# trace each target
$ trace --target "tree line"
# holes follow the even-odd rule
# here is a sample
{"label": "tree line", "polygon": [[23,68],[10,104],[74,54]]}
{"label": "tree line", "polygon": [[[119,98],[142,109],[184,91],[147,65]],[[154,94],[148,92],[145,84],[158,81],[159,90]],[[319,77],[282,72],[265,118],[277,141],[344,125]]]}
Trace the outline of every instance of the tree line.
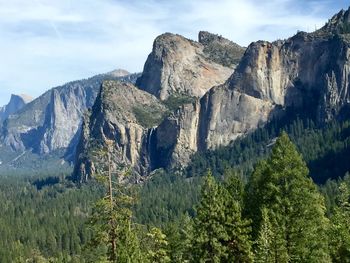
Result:
{"label": "tree line", "polygon": [[336,198],[336,205],[327,218],[325,201],[317,186],[309,176],[307,165],[285,132],[276,141],[268,158],[257,164],[246,186],[234,170],[225,170],[224,181],[218,182],[209,171],[205,177],[201,189],[199,202],[196,206],[194,218],[184,214],[177,222],[163,229],[136,224],[133,220],[131,203],[132,197],[119,188],[119,197],[112,201],[108,201],[111,196],[111,191],[97,204],[98,212],[93,215],[93,227],[100,226],[92,232],[97,241],[89,248],[94,249],[93,256],[100,255],[99,259],[94,258],[92,262],[139,262],[280,262],[350,262],[350,231],[349,227],[350,209],[350,189],[348,184],[344,182],[339,183],[339,194]]}
{"label": "tree line", "polygon": [[[327,156],[326,152],[344,152],[347,148],[349,125],[335,123],[322,130],[309,123],[300,120],[292,123],[287,130],[291,138],[284,134],[276,140],[271,140],[272,133],[260,131],[251,137],[237,142],[231,148],[237,147],[247,151],[253,159],[245,173],[238,169],[236,155],[229,155],[233,164],[217,151],[214,162],[210,161],[203,166],[209,171],[200,171],[192,176],[159,171],[154,177],[142,186],[125,187],[117,181],[113,182],[114,194],[111,203],[110,194],[102,184],[92,183],[77,188],[68,181],[40,178],[22,179],[10,176],[1,178],[0,191],[0,208],[3,212],[0,216],[0,262],[233,262],[350,262],[349,203],[350,176],[346,175],[343,179],[329,180],[322,186],[317,186],[309,176],[310,159]],[[345,160],[338,158],[340,167],[346,167]],[[309,157],[304,161],[298,151]],[[236,152],[228,149],[222,152]],[[254,149],[258,149],[259,159]],[[311,174],[315,179],[315,170]]]}

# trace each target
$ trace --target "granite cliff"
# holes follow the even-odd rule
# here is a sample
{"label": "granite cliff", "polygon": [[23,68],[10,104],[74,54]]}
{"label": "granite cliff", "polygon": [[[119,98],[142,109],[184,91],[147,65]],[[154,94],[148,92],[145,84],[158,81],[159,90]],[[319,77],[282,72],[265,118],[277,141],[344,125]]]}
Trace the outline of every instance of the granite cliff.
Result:
{"label": "granite cliff", "polygon": [[108,140],[114,142],[110,148],[110,152],[113,165],[121,164],[131,167],[140,175],[146,175],[151,171],[152,163],[151,142],[152,144],[152,126],[157,126],[166,113],[166,107],[154,96],[137,88],[130,83],[125,83],[118,81],[105,81],[102,86],[91,113],[85,116],[75,164],[75,176],[77,180],[84,181],[88,179],[96,170],[100,162],[103,158],[100,153],[95,154],[94,151],[98,150],[107,145]]}
{"label": "granite cliff", "polygon": [[[95,105],[89,115],[85,117],[80,142],[77,148],[76,161],[74,175],[77,180],[83,181],[90,177],[98,163],[91,154],[93,146],[99,148],[106,145],[108,140],[112,140],[116,143],[112,149],[114,156],[113,160],[114,165],[124,163],[134,168],[138,175],[148,175],[152,170],[164,166],[166,161],[162,155],[162,147],[166,147],[178,139],[171,135],[176,135],[176,131],[168,131],[167,126],[161,135],[161,129],[157,128],[160,123],[171,118],[171,112],[179,108],[189,106],[185,103],[194,101],[201,96],[214,85],[222,84],[230,77],[245,49],[230,41],[220,36],[202,31],[199,34],[199,42],[192,41],[181,36],[167,33],[156,38],[153,45],[153,49],[145,64],[143,73],[136,81],[137,88],[131,86],[125,87],[119,83],[104,83]],[[117,116],[123,116],[123,121],[114,118]],[[108,89],[109,96],[104,96]],[[138,94],[145,100],[138,99]],[[195,129],[197,124],[192,123]],[[186,122],[186,117],[182,121]]]}
{"label": "granite cliff", "polygon": [[[222,51],[225,46],[229,46],[231,51],[237,49],[229,42],[221,37],[202,32],[200,33],[199,42],[194,42],[177,35],[165,34],[155,40],[152,52],[146,62],[143,74],[137,81],[137,86],[165,102],[174,94],[185,94],[196,97],[191,103],[181,105],[174,111],[168,114],[159,124],[143,132],[143,137],[152,132],[147,154],[151,161],[144,170],[151,171],[157,168],[166,168],[185,167],[193,153],[227,145],[238,137],[243,136],[272,120],[277,120],[289,110],[307,115],[321,125],[335,118],[342,119],[349,116],[350,94],[349,88],[350,66],[350,24],[348,10],[335,15],[323,28],[312,33],[300,32],[288,39],[274,42],[260,41],[252,43],[245,52],[237,67],[233,63],[234,57],[222,61],[228,51]],[[227,74],[229,68],[234,73],[229,76]],[[139,172],[141,167],[133,167]],[[202,72],[213,72],[208,75]]]}
{"label": "granite cliff", "polygon": [[139,88],[152,94],[161,100],[166,100],[172,95],[186,95],[194,97],[201,97],[212,87],[224,83],[234,70],[245,49],[230,41],[222,37],[206,32],[199,32],[199,42],[190,40],[178,35],[166,33],[156,38],[153,45],[153,49],[146,62],[141,77],[137,80],[136,84]]}
{"label": "granite cliff", "polygon": [[342,11],[330,20],[328,24],[318,31],[311,33],[300,32],[287,40],[270,43],[265,41],[259,41],[251,44],[234,72],[225,84],[212,88],[200,99],[191,105],[186,105],[175,114],[164,121],[158,128],[157,133],[162,134],[166,131],[176,131],[173,137],[178,139],[172,141],[172,144],[162,147],[162,136],[158,136],[160,150],[166,153],[165,167],[183,166],[187,164],[192,154],[199,150],[214,149],[220,146],[227,145],[238,137],[242,136],[273,119],[283,116],[288,109],[305,114],[312,118],[319,124],[325,123],[335,118],[342,119],[349,117],[350,93],[349,89],[350,65],[350,31],[343,31],[349,24],[349,11]]}

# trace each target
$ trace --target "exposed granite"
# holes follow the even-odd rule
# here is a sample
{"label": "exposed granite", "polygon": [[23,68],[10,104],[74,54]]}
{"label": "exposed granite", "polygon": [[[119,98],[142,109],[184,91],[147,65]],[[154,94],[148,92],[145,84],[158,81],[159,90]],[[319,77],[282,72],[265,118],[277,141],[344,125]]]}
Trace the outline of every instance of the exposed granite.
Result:
{"label": "exposed granite", "polygon": [[[165,100],[173,94],[178,94],[199,97],[203,96],[211,87],[224,83],[234,70],[235,65],[231,63],[228,67],[217,62],[222,61],[226,59],[218,56],[225,56],[231,52],[231,46],[234,45],[238,49],[238,45],[227,41],[223,44],[220,38],[216,36],[214,41],[208,39],[204,44],[187,39],[182,36],[169,33],[165,33],[154,40],[153,49],[146,62],[141,77],[137,80],[136,85],[140,88],[154,95],[161,100]],[[235,54],[236,60],[239,60],[239,54]],[[219,53],[214,54],[215,50]],[[209,55],[213,52],[213,56]]]}

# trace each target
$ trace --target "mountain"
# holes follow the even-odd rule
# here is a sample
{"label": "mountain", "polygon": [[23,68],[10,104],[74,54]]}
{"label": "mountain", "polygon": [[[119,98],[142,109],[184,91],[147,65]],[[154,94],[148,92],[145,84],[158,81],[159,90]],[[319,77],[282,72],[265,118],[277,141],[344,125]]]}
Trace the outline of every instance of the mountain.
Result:
{"label": "mountain", "polygon": [[[224,83],[234,70],[237,62],[243,54],[245,49],[230,41],[220,36],[203,31],[199,33],[199,42],[192,41],[181,36],[167,33],[156,38],[153,45],[153,49],[145,64],[143,73],[136,81],[137,88],[129,86],[128,89],[122,88],[120,84],[105,83],[102,88],[90,115],[85,118],[80,143],[77,150],[74,176],[78,180],[83,181],[91,176],[98,161],[91,157],[91,143],[95,142],[94,147],[101,147],[106,144],[107,138],[112,139],[116,142],[112,150],[115,155],[113,163],[117,164],[122,162],[132,167],[140,175],[146,175],[159,166],[159,153],[155,144],[157,140],[155,128],[172,112],[201,96],[212,86]],[[112,119],[107,116],[123,116],[123,121]],[[168,143],[167,139],[171,139],[172,134],[165,135],[164,145]],[[110,97],[105,96],[106,89],[110,91]],[[140,100],[132,95],[143,97],[144,101]],[[103,108],[109,108],[108,113]],[[109,136],[111,132],[115,137]],[[108,89],[108,86],[116,87]],[[114,97],[114,101],[109,100]]]}
{"label": "mountain", "polygon": [[187,39],[182,36],[169,33],[166,33],[156,38],[153,44],[153,49],[146,62],[141,76],[136,83],[137,87],[148,92],[162,100],[166,100],[172,95],[184,95],[196,97],[201,97],[212,87],[224,83],[234,70],[245,49],[230,41],[222,37],[206,32],[199,32],[199,42]]}
{"label": "mountain", "polygon": [[113,77],[125,77],[129,75],[131,75],[131,73],[123,69],[118,69],[107,73],[107,75],[109,75]]}
{"label": "mountain", "polygon": [[106,145],[108,141],[114,141],[110,151],[113,164],[122,164],[136,168],[137,174],[144,175],[149,174],[152,163],[151,156],[152,131],[149,128],[158,124],[164,117],[167,108],[154,96],[137,88],[130,83],[125,83],[118,81],[105,81],[102,86],[101,90],[92,109],[91,116],[85,117],[81,136],[77,151],[75,170],[75,176],[81,180],[87,180],[96,170],[95,163],[99,163],[104,158],[99,152],[94,160],[92,156],[94,151]]}
{"label": "mountain", "polygon": [[349,117],[350,91],[349,87],[350,61],[350,38],[348,33],[330,30],[335,25],[345,27],[344,21],[348,21],[348,11],[344,11],[332,18],[328,24],[320,30],[313,33],[300,32],[287,40],[270,43],[265,41],[254,42],[249,46],[235,71],[225,84],[210,89],[203,97],[192,104],[182,108],[173,118],[167,119],[158,127],[157,134],[164,134],[163,129],[172,135],[172,144],[162,147],[162,136],[157,136],[158,140],[157,149],[162,152],[161,158],[165,158],[162,163],[167,167],[185,166],[189,161],[193,153],[227,145],[237,138],[243,136],[273,120],[283,117],[289,111],[298,112],[311,118],[320,125],[334,119],[343,120]]}
{"label": "mountain", "polygon": [[[300,32],[288,39],[272,42],[262,41],[254,42],[248,47],[238,65],[231,76],[227,77],[228,62],[218,64],[221,57],[225,57],[222,48],[228,45],[230,51],[237,49],[230,42],[217,36],[212,36],[204,32],[200,32],[200,43],[191,41],[177,35],[167,34],[162,35],[155,40],[152,52],[147,59],[143,73],[136,83],[139,88],[148,92],[165,102],[175,94],[184,94],[195,97],[191,103],[180,105],[173,113],[169,114],[157,125],[144,132],[142,138],[147,137],[150,133],[148,157],[152,165],[147,169],[186,167],[194,153],[227,145],[238,138],[246,135],[272,121],[277,121],[290,112],[306,116],[321,125],[333,120],[342,120],[349,117],[350,93],[349,89],[350,61],[350,31],[345,30],[349,25],[349,10],[341,12],[335,16],[321,29],[312,33]],[[222,75],[215,73],[210,77],[202,72],[215,72],[221,71]],[[77,178],[81,181],[85,180],[78,173]],[[222,85],[217,84],[224,80],[226,75],[227,79]],[[120,139],[116,133],[115,141]],[[139,171],[137,164],[134,170]],[[235,61],[233,57],[227,61]],[[211,62],[210,67],[205,64]]]}
{"label": "mountain", "polygon": [[337,34],[345,34],[350,32],[350,28],[349,24],[350,20],[350,9],[348,10],[342,10],[337,14],[331,18],[325,26],[318,31],[319,32],[326,32],[324,33],[331,32]]}
{"label": "mountain", "polygon": [[[120,80],[134,82],[139,75],[137,74],[129,74],[125,71],[118,70],[110,73],[98,75],[85,80],[74,81],[50,90],[28,104],[4,121],[1,133],[1,139],[0,156],[2,160],[7,156],[9,152],[14,152],[16,156],[29,152],[39,156],[48,154],[57,155],[60,159],[63,155],[67,158],[73,155],[78,139],[83,115],[85,111],[93,106],[101,85],[104,80]],[[25,164],[20,164],[21,168],[25,168]]]}
{"label": "mountain", "polygon": [[9,115],[16,113],[17,111],[21,109],[28,103],[33,100],[30,96],[23,94],[18,95],[12,94],[10,100],[8,104],[2,107],[0,107],[0,123],[1,123],[6,119],[10,116]]}

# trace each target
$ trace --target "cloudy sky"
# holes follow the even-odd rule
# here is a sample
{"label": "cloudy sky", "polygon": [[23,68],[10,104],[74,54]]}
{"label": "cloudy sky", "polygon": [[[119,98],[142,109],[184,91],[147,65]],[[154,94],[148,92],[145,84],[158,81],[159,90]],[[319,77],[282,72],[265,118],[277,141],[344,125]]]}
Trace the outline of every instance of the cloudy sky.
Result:
{"label": "cloudy sky", "polygon": [[220,34],[246,47],[250,42],[261,39],[268,40],[282,39],[295,34],[297,30],[311,31],[322,26],[330,17],[341,9],[347,9],[350,2],[343,0],[209,0],[64,0],[0,0],[0,106],[7,102],[11,93],[25,93],[36,97],[46,90],[69,81],[88,77],[95,74],[107,72],[117,68],[122,68],[132,72],[141,71],[146,58],[151,49],[153,40],[156,36],[164,32],[178,33],[195,40],[199,30],[205,30]]}

